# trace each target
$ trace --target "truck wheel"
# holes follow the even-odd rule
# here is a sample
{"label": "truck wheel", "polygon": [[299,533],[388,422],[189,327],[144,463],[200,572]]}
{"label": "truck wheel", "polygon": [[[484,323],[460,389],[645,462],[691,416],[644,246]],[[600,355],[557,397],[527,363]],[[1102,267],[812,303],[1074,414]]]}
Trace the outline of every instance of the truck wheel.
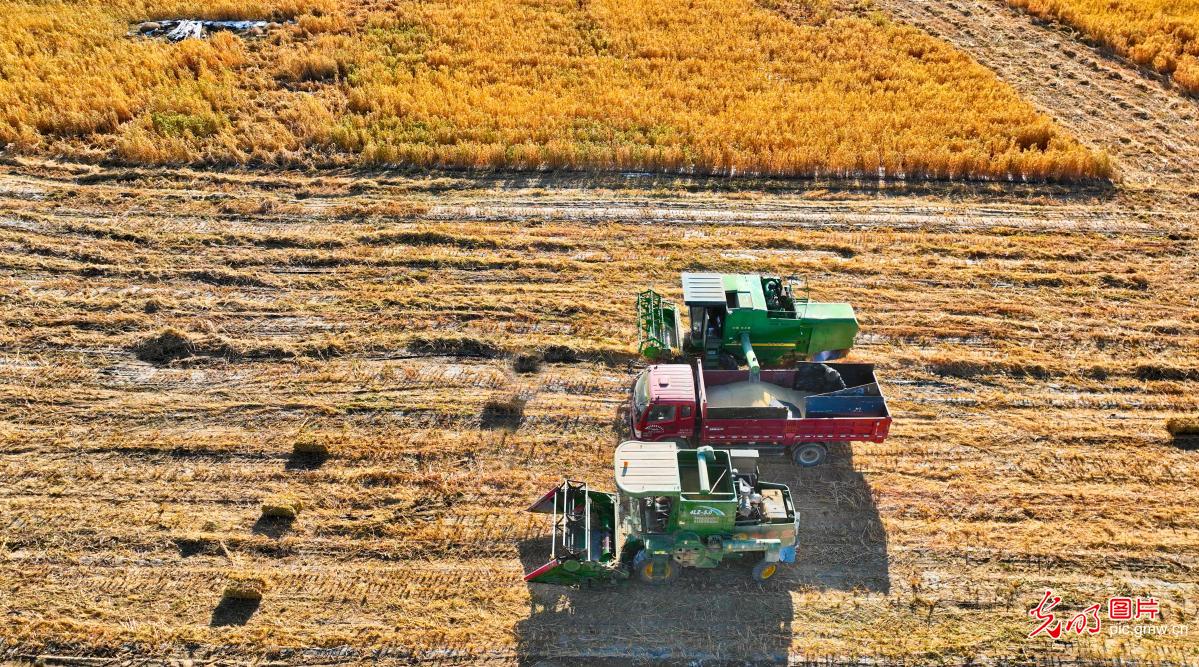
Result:
{"label": "truck wheel", "polygon": [[658,585],[670,582],[677,579],[681,566],[668,557],[664,559],[654,558],[643,550],[634,558],[633,567],[639,579],[646,583]]}
{"label": "truck wheel", "polygon": [[827,456],[827,449],[824,445],[817,443],[808,443],[793,448],[792,453],[792,459],[794,463],[802,467],[812,467],[817,466],[824,462]]}
{"label": "truck wheel", "polygon": [[755,581],[762,582],[767,581],[777,573],[778,569],[778,563],[774,562],[760,561],[753,569],[752,576]]}

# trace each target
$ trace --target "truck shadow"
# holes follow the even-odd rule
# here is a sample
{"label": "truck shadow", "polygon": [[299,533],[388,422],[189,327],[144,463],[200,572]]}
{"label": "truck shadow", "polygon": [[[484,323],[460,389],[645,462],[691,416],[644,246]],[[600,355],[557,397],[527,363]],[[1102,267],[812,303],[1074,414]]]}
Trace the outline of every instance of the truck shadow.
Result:
{"label": "truck shadow", "polygon": [[[713,570],[685,569],[677,582],[659,588],[633,581],[606,588],[578,589],[544,584],[529,584],[530,616],[518,624],[518,658],[521,665],[602,665],[787,664],[792,640],[793,592],[804,590],[839,590],[886,594],[890,587],[887,540],[870,487],[862,474],[854,470],[849,446],[833,446],[826,464],[812,469],[798,468],[784,458],[762,457],[760,467],[764,479],[788,484],[801,515],[800,540],[796,564],[783,568],[770,583],[756,584],[750,577],[751,562],[730,562]],[[519,542],[520,561],[526,572],[544,564],[549,554],[549,535]]]}
{"label": "truck shadow", "polygon": [[814,468],[800,468],[783,459],[763,457],[760,467],[764,479],[786,483],[791,490],[800,517],[799,546],[796,563],[785,571],[788,579],[801,587],[829,590],[857,591],[887,594],[890,590],[889,564],[886,532],[881,521],[873,492],[863,474],[854,469],[852,450],[848,444],[832,444],[826,463]]}

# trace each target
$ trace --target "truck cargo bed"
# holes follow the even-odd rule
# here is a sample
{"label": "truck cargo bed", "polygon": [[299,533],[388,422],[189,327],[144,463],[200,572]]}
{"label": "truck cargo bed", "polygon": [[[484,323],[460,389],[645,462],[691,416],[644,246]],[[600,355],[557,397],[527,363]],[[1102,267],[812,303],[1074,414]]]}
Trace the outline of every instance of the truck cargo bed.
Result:
{"label": "truck cargo bed", "polygon": [[808,362],[787,370],[762,370],[758,382],[750,381],[749,371],[698,370],[697,375],[702,421],[701,441],[714,444],[741,443],[789,445],[807,441],[883,441],[889,430],[891,417],[871,364]]}

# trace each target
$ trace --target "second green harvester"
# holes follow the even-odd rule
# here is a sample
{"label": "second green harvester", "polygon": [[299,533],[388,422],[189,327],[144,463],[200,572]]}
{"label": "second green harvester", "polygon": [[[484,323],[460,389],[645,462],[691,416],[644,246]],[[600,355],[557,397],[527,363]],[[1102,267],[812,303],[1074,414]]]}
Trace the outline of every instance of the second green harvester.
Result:
{"label": "second green harvester", "polygon": [[669,583],[679,576],[681,568],[713,569],[730,559],[747,559],[754,563],[750,576],[761,583],[776,575],[781,565],[795,562],[799,518],[788,486],[759,479],[756,451],[678,448],[674,442],[625,441],[617,447],[614,458],[616,494],[594,491],[585,482],[568,480],[546,493],[529,510],[551,515],[552,536],[548,562],[525,575],[525,581],[569,585],[616,582],[633,576],[650,584]]}
{"label": "second green harvester", "polygon": [[686,272],[681,274],[684,304],[691,322],[685,332],[682,327],[680,308],[651,289],[638,294],[639,353],[653,360],[685,354],[701,357],[704,367],[731,369],[745,363],[755,375],[761,367],[777,367],[804,360],[823,361],[844,357],[852,347],[859,328],[852,306],[847,303],[830,303],[813,301],[799,293],[791,279],[757,274],[730,274]]}

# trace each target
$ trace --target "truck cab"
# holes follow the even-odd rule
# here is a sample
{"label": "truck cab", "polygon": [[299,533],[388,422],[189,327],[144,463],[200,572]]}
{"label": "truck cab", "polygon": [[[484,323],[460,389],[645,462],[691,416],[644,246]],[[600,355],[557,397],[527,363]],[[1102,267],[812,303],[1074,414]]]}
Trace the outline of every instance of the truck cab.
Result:
{"label": "truck cab", "polygon": [[658,441],[691,438],[696,432],[697,410],[697,397],[693,372],[690,366],[682,364],[663,364],[650,366],[638,376],[633,389],[630,408],[630,426],[635,438]]}

